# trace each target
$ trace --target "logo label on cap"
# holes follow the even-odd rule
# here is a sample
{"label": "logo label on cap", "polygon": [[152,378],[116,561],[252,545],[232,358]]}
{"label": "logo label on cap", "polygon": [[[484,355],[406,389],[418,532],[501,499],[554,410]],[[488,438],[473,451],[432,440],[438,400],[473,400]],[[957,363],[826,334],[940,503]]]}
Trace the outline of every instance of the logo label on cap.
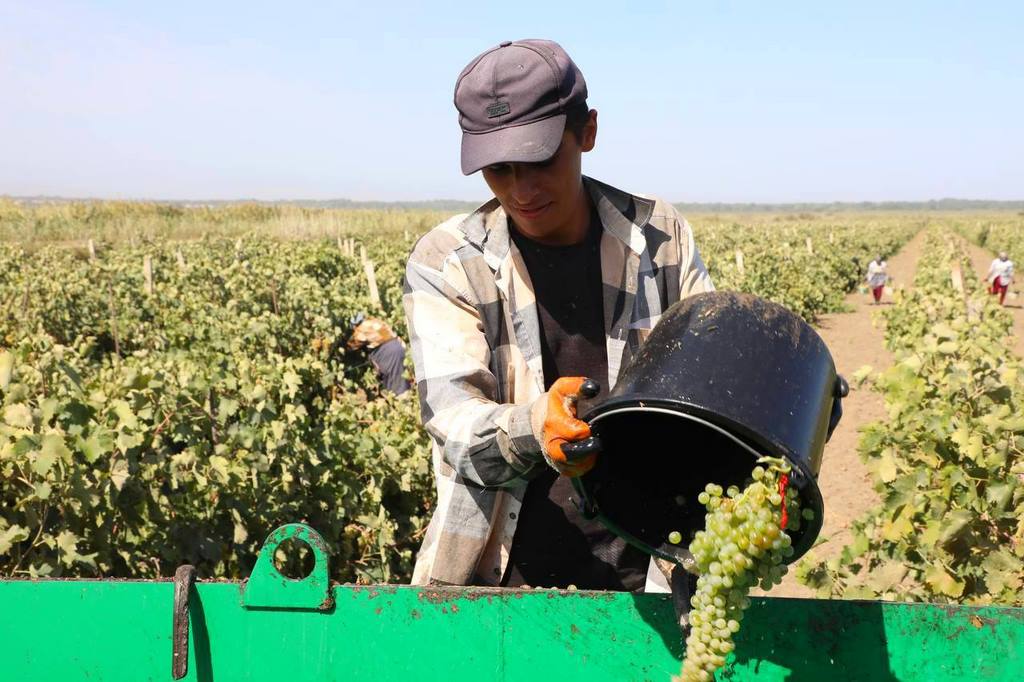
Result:
{"label": "logo label on cap", "polygon": [[510,111],[510,104],[507,102],[495,102],[487,107],[486,110],[488,118],[493,118],[508,114]]}

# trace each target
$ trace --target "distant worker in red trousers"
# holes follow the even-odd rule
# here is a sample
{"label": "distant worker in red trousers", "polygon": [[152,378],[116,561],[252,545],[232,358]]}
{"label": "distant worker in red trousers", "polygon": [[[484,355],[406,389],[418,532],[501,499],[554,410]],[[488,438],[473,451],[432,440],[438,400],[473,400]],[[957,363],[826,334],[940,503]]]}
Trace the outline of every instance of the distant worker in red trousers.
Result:
{"label": "distant worker in red trousers", "polygon": [[871,289],[873,297],[873,304],[877,305],[880,304],[884,289],[889,277],[887,273],[887,264],[881,255],[877,255],[869,264],[866,277],[868,284]]}
{"label": "distant worker in red trousers", "polygon": [[993,260],[989,268],[986,278],[990,284],[989,289],[989,293],[993,295],[999,294],[1000,305],[1004,305],[1005,297],[1009,286],[1013,278],[1013,261],[1008,258],[1008,254],[1004,251],[1001,251],[996,259]]}

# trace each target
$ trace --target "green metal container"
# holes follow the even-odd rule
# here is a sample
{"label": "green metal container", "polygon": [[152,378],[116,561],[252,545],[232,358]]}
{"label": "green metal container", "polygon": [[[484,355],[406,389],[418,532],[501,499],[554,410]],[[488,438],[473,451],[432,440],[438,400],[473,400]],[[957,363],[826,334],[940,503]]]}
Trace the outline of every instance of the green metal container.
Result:
{"label": "green metal container", "polygon": [[[520,680],[650,680],[668,682],[679,670],[683,649],[670,598],[666,595],[540,590],[443,589],[387,586],[363,587],[328,585],[327,558],[318,535],[306,526],[290,525],[272,533],[248,581],[187,583],[188,571],[179,571],[177,590],[174,581],[0,580],[0,680],[130,682],[173,679],[172,666],[188,680],[226,682],[301,681]],[[1024,680],[1024,609],[951,607],[917,604],[755,598],[737,638],[737,648],[718,680],[872,680],[907,681]],[[302,581],[285,578],[273,567],[272,554],[278,543],[292,536],[309,542],[317,561],[312,573]],[[175,603],[183,616],[175,626]],[[181,640],[175,653],[175,631]]]}

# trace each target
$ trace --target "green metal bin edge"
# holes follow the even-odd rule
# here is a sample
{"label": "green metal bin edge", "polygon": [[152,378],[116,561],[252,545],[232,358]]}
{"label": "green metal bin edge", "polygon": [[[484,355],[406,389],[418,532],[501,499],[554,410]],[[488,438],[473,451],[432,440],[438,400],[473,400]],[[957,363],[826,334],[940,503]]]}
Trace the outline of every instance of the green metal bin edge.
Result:
{"label": "green metal bin edge", "polygon": [[[683,650],[668,596],[602,592],[389,586],[332,586],[333,603],[328,610],[242,607],[242,583],[200,581],[191,592],[188,679],[210,682],[281,680],[450,680],[669,680],[678,670]],[[737,637],[737,649],[718,680],[1024,680],[1024,609],[852,601],[755,598]],[[0,640],[4,654],[0,680],[171,680],[173,583],[167,582],[64,580],[0,580]]]}

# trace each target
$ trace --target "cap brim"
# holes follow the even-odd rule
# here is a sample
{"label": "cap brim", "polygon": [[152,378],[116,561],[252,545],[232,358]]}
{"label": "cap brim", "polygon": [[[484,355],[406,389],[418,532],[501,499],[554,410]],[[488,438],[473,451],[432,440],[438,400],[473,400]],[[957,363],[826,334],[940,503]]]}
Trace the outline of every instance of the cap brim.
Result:
{"label": "cap brim", "polygon": [[565,127],[566,115],[561,114],[527,124],[505,128],[484,133],[471,133],[463,132],[461,151],[461,163],[463,175],[469,175],[489,165],[514,162],[531,163],[546,161],[554,155],[560,145]]}

